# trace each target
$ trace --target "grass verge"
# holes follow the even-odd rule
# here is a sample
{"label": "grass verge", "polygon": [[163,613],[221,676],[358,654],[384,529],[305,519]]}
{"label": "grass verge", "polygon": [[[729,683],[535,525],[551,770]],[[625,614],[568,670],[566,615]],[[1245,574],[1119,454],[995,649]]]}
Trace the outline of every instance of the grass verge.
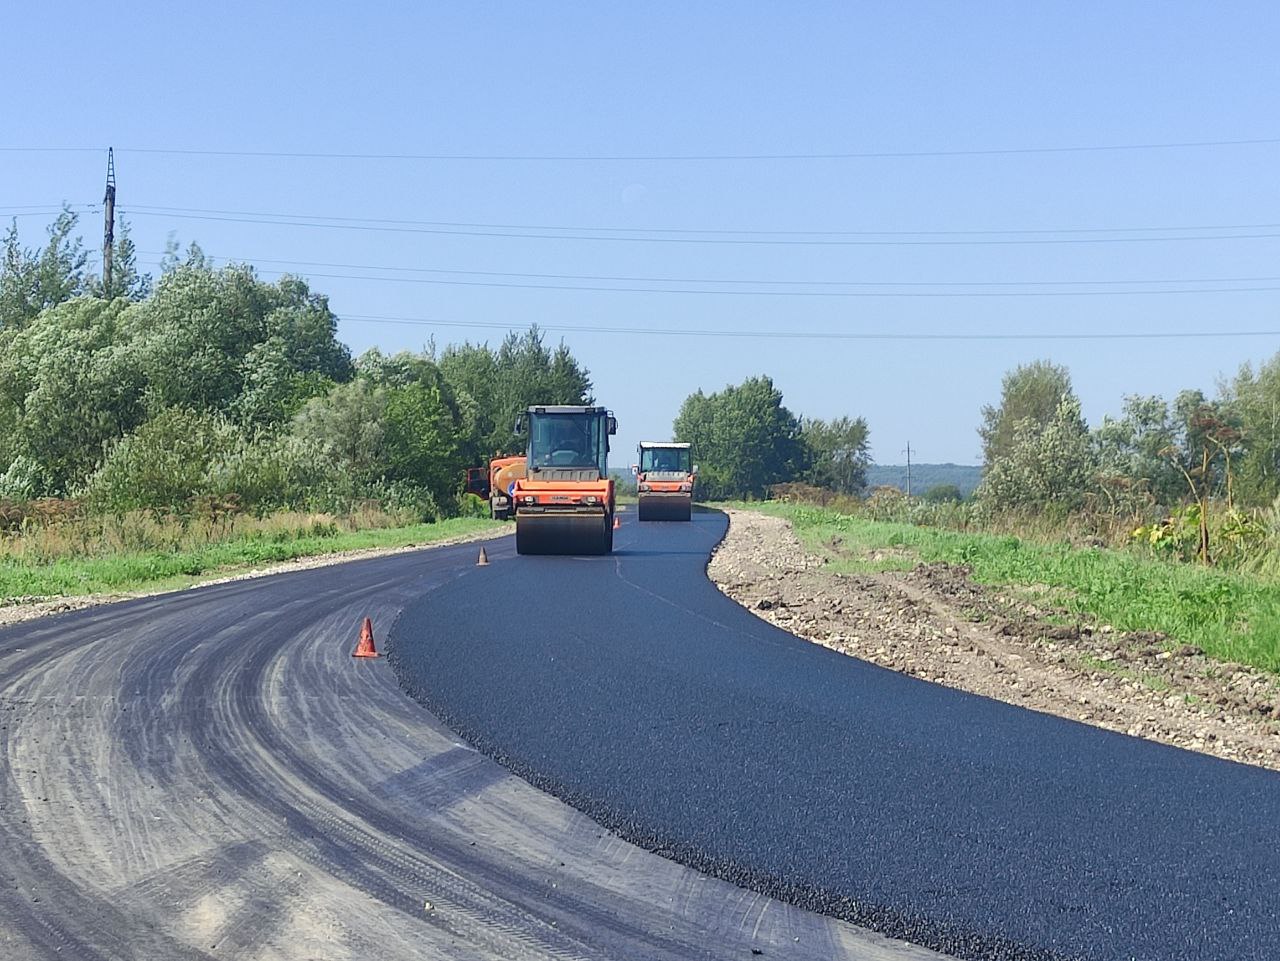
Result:
{"label": "grass verge", "polygon": [[179,588],[210,578],[242,572],[271,563],[354,550],[425,545],[448,538],[472,534],[497,526],[492,520],[472,518],[455,518],[434,523],[345,531],[328,528],[317,534],[302,529],[285,536],[251,535],[236,539],[171,550],[124,551],[103,556],[59,558],[42,563],[9,556],[0,561],[0,604],[20,598],[84,595]]}
{"label": "grass verge", "polygon": [[[1177,641],[1198,645],[1211,657],[1280,672],[1280,583],[1262,577],[1140,557],[1120,550],[1075,548],[1065,544],[1032,542],[1011,536],[960,532],[856,518],[827,509],[777,502],[726,505],[786,518],[806,547],[827,559],[832,570],[901,569],[919,561],[968,565],[978,583],[1028,587],[1047,594],[1053,603],[1077,615],[1127,631],[1158,631]],[[840,549],[830,548],[836,538]]]}

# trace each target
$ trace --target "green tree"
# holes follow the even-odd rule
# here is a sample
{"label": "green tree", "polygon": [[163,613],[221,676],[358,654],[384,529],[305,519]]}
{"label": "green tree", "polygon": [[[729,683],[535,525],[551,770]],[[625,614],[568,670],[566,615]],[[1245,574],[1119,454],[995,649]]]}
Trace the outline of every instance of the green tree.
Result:
{"label": "green tree", "polygon": [[1063,398],[1047,424],[1029,416],[1013,425],[1007,448],[988,469],[976,493],[979,502],[994,510],[1022,509],[1043,510],[1049,508],[1071,510],[1082,506],[1097,469],[1096,453],[1082,416],[1078,399],[1068,396]]}
{"label": "green tree", "polygon": [[963,501],[963,495],[959,487],[954,484],[936,484],[929,487],[922,496],[923,501],[930,503],[959,503]]}
{"label": "green tree", "polygon": [[[352,371],[349,352],[336,338],[336,319],[323,296],[312,294],[303,281],[288,276],[271,285],[257,279],[252,268],[239,264],[216,270],[202,264],[184,264],[163,275],[150,298],[130,308],[125,317],[129,359],[146,379],[148,408],[154,412],[170,407],[231,412],[254,422],[289,412],[289,398],[297,399],[299,388],[292,375],[315,375],[333,382],[349,381]],[[236,405],[240,395],[257,390],[264,396]],[[319,387],[322,381],[302,381]]]}
{"label": "green tree", "polygon": [[145,382],[140,372],[128,362],[121,342],[125,302],[81,297],[45,310],[23,327],[0,331],[0,470],[17,459],[37,466],[34,475],[42,479],[31,496],[66,493],[98,465],[108,447],[138,426],[145,418],[142,400]]}
{"label": "green tree", "polygon": [[795,480],[808,469],[808,451],[802,438],[800,422],[782,403],[782,395],[767,376],[759,376],[712,394],[696,393],[686,398],[672,428],[677,440],[691,443],[700,468],[700,487],[708,498],[737,497],[763,497],[773,484]]}
{"label": "green tree", "polygon": [[812,484],[846,494],[860,494],[866,486],[866,475],[870,462],[869,428],[865,419],[845,416],[829,421],[815,418],[804,418],[801,422],[802,437],[808,449],[811,465],[806,479]]}
{"label": "green tree", "polygon": [[1237,418],[1244,448],[1242,455],[1235,465],[1237,490],[1243,503],[1255,505],[1271,504],[1280,494],[1280,352],[1254,370],[1251,364],[1243,365],[1227,388],[1225,401]]}
{"label": "green tree", "polygon": [[310,399],[294,419],[293,434],[302,441],[312,443],[335,464],[342,475],[350,479],[354,485],[366,487],[386,474],[384,437],[387,429],[386,419],[389,390],[375,385],[367,378],[358,378],[348,383],[336,385],[327,395]]}
{"label": "green tree", "polygon": [[1004,375],[1000,403],[995,407],[987,405],[982,408],[982,424],[979,431],[983,447],[984,464],[988,470],[1002,458],[1009,455],[1017,441],[1017,437],[1044,427],[1053,422],[1064,399],[1074,399],[1070,375],[1065,367],[1041,359],[1032,363],[1020,366]]}
{"label": "green tree", "polygon": [[15,219],[3,240],[3,260],[0,264],[0,329],[22,328],[45,309],[64,303],[89,289],[86,268],[88,255],[79,236],[73,236],[78,222],[78,216],[66,208],[48,228],[48,239],[43,249],[33,250],[21,246]]}
{"label": "green tree", "polygon": [[88,288],[94,295],[108,300],[122,297],[133,302],[143,301],[150,294],[152,283],[151,275],[141,272],[138,267],[136,247],[132,240],[130,226],[122,219],[113,242],[112,275],[110,287],[106,287],[104,278],[94,278]]}
{"label": "green tree", "polygon": [[448,402],[443,381],[422,379],[389,391],[385,415],[386,422],[385,441],[388,477],[415,485],[429,491],[436,505],[445,505],[456,498],[466,463],[460,452],[457,414]]}
{"label": "green tree", "polygon": [[553,350],[545,346],[542,332],[535,326],[522,334],[510,333],[496,351],[484,345],[465,344],[447,348],[439,358],[439,367],[454,393],[467,432],[474,440],[464,453],[475,464],[497,454],[523,450],[524,441],[513,429],[517,414],[533,404],[589,404],[593,402],[592,385],[588,371],[575,358],[563,342]]}
{"label": "green tree", "polygon": [[348,489],[347,479],[340,474],[338,466],[319,445],[287,434],[258,432],[211,459],[201,493],[224,498],[234,496],[244,508],[262,514],[270,510],[319,506],[322,510],[341,506]]}
{"label": "green tree", "polygon": [[445,506],[456,500],[462,474],[474,444],[451,386],[429,349],[418,354],[403,352],[388,357],[376,348],[365,353],[355,362],[358,375],[387,391],[383,445],[387,468],[385,476],[390,480],[413,485],[428,491],[436,505]]}
{"label": "green tree", "polygon": [[1185,494],[1185,485],[1178,466],[1171,460],[1168,451],[1181,448],[1185,425],[1180,427],[1177,416],[1166,400],[1156,396],[1131,395],[1125,398],[1121,418],[1105,418],[1093,434],[1099,463],[1099,488],[1116,510],[1137,509],[1145,497],[1165,505],[1178,503]]}
{"label": "green tree", "polygon": [[210,467],[243,443],[243,436],[235,425],[220,414],[171,408],[152,418],[113,447],[98,470],[89,477],[84,489],[87,500],[94,510],[120,513],[137,509],[171,509],[183,507],[195,496],[207,492]]}

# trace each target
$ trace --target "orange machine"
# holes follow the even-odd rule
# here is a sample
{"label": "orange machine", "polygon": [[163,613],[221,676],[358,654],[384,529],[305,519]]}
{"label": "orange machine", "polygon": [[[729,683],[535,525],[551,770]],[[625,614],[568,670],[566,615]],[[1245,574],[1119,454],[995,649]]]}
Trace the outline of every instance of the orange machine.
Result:
{"label": "orange machine", "polygon": [[639,461],[636,470],[638,501],[638,520],[643,521],[659,521],[664,520],[687,521],[691,519],[694,484],[697,467],[691,463],[691,448],[689,443],[663,442],[641,442],[638,449]]}
{"label": "orange machine", "polygon": [[489,497],[491,508],[491,515],[494,519],[505,520],[512,516],[511,492],[517,479],[526,475],[526,457],[520,456],[501,457],[491,460],[489,468]]}
{"label": "orange machine", "polygon": [[616,486],[608,473],[609,436],[616,434],[616,418],[604,407],[568,406],[534,406],[521,415],[515,430],[528,435],[526,476],[515,480],[512,497],[516,520],[516,545],[518,554],[606,554],[612,552]]}

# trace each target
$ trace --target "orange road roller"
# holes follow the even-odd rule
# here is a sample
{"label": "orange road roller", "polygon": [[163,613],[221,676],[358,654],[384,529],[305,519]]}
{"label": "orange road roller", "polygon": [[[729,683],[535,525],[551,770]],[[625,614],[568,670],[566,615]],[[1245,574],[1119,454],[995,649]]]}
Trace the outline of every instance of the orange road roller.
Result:
{"label": "orange road roller", "polygon": [[666,442],[641,442],[638,449],[639,460],[636,469],[639,521],[687,521],[691,519],[694,485],[697,467],[691,463],[691,447],[689,443]]}
{"label": "orange road roller", "polygon": [[609,554],[613,548],[613,525],[615,510],[615,485],[608,472],[609,437],[616,434],[617,420],[607,408],[587,406],[533,406],[517,420],[516,431],[528,435],[525,476],[516,478],[511,492],[516,524],[516,545],[518,554]]}

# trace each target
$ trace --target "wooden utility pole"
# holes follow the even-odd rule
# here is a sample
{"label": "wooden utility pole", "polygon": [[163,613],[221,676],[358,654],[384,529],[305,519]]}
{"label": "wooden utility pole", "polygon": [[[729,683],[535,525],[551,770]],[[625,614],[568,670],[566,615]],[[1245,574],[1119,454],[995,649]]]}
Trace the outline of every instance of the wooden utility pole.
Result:
{"label": "wooden utility pole", "polygon": [[911,448],[908,440],[905,452],[906,456],[907,480],[906,494],[909,499],[912,495],[912,484],[911,461]]}
{"label": "wooden utility pole", "polygon": [[104,201],[104,241],[102,258],[103,268],[103,293],[107,298],[111,297],[114,237],[114,211],[116,191],[113,150],[109,147],[106,186]]}

